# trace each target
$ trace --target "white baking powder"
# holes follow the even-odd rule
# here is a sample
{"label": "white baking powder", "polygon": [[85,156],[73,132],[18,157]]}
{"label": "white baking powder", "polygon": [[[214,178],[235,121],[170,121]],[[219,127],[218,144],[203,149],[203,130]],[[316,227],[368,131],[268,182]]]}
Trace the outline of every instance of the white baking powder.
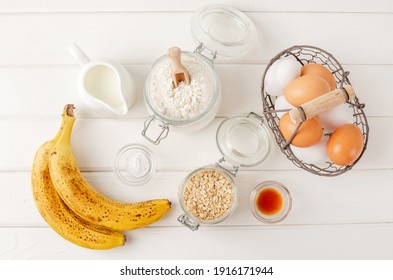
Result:
{"label": "white baking powder", "polygon": [[146,175],[148,172],[150,168],[150,163],[148,158],[145,154],[141,152],[137,152],[130,157],[127,162],[127,169],[129,172],[131,176],[138,178]]}
{"label": "white baking powder", "polygon": [[186,85],[184,82],[180,82],[177,88],[173,88],[171,74],[170,59],[164,61],[158,65],[152,74],[150,85],[150,93],[152,104],[155,110],[167,118],[173,120],[189,120],[198,116],[204,112],[208,106],[214,94],[212,79],[205,64],[192,57],[186,57],[182,56],[182,63],[188,71],[190,78],[190,84]]}

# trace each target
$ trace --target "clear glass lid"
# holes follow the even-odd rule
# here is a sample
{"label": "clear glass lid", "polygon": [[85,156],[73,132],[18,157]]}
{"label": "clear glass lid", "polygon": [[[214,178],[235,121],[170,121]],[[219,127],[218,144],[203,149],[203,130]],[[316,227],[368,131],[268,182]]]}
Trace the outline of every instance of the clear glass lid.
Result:
{"label": "clear glass lid", "polygon": [[194,39],[199,43],[203,44],[203,47],[207,48],[211,53],[228,57],[239,57],[247,53],[252,48],[256,41],[256,30],[252,21],[244,14],[240,11],[232,7],[224,5],[210,5],[201,8],[195,12],[193,16],[191,29]]}
{"label": "clear glass lid", "polygon": [[238,116],[225,119],[218,128],[216,138],[218,147],[225,158],[233,164],[243,166],[253,166],[258,164],[266,158],[271,148],[271,138],[269,132],[263,122],[261,117],[253,113],[248,116]]}

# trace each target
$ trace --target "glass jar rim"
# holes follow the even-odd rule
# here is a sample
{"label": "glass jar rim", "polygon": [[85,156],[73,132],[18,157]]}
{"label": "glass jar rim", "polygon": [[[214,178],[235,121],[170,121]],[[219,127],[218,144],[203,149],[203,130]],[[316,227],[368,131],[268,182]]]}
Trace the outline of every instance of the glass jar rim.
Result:
{"label": "glass jar rim", "polygon": [[[254,113],[251,113],[247,116],[235,116],[224,119],[219,126],[216,132],[216,143],[221,153],[225,159],[236,165],[249,167],[257,165],[265,160],[269,156],[271,145],[271,137],[269,131],[264,123],[263,118]],[[233,144],[231,140],[236,140],[237,137],[231,133],[235,131],[240,129],[244,139],[244,133],[247,133],[255,143],[242,143],[239,148],[239,143]],[[250,146],[250,144],[255,144],[253,146],[257,145],[254,150],[242,151],[246,146]]]}
{"label": "glass jar rim", "polygon": [[212,76],[213,86],[213,94],[212,98],[210,102],[203,112],[199,114],[193,118],[186,120],[174,120],[169,118],[158,112],[154,105],[151,99],[150,91],[151,77],[155,70],[160,64],[169,59],[167,55],[161,56],[152,66],[146,79],[144,89],[143,88],[145,102],[148,106],[159,119],[165,123],[169,124],[173,126],[179,126],[192,124],[197,122],[202,119],[212,110],[214,106],[218,101],[221,94],[221,84],[217,73],[214,68],[212,64],[208,59],[197,53],[185,51],[182,51],[182,55],[190,56],[198,60],[204,64]]}
{"label": "glass jar rim", "polygon": [[241,11],[231,6],[223,4],[212,4],[200,8],[194,12],[192,19],[191,33],[195,41],[201,44],[213,54],[229,57],[239,57],[249,52],[254,45],[257,39],[255,24]]}

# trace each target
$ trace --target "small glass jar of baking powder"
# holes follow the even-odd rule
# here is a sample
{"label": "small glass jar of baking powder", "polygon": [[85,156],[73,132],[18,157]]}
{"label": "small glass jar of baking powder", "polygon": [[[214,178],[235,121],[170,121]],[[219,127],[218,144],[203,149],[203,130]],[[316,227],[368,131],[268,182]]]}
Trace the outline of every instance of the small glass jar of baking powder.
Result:
{"label": "small glass jar of baking powder", "polygon": [[[161,140],[167,137],[170,128],[183,132],[196,131],[202,129],[214,119],[219,109],[221,98],[221,83],[213,65],[216,56],[231,57],[239,57],[249,52],[256,42],[256,28],[250,19],[240,11],[232,7],[224,5],[210,5],[197,10],[192,17],[191,33],[198,45],[194,52],[181,51],[181,62],[189,71],[191,83],[188,88],[173,89],[170,73],[170,62],[168,56],[164,55],[155,62],[146,80],[144,88],[144,99],[150,115],[145,122],[142,134],[146,139],[155,144],[159,144]],[[151,129],[154,122],[156,129]]]}
{"label": "small glass jar of baking powder", "polygon": [[147,182],[155,173],[156,169],[156,165],[155,160],[153,154],[150,149],[143,145],[139,144],[129,144],[124,146],[119,150],[115,156],[114,164],[113,166],[116,177],[123,183],[130,186],[136,186],[141,185]]}

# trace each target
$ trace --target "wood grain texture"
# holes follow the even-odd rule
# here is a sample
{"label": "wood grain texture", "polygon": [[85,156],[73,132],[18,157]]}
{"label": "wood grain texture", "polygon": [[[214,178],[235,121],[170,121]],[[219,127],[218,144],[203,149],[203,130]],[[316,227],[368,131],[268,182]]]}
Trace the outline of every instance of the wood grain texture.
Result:
{"label": "wood grain texture", "polygon": [[[135,63],[152,63],[165,53],[169,47],[176,45],[185,50],[193,51],[197,45],[193,40],[190,31],[191,12],[146,13],[142,12],[125,14],[120,13],[98,14],[93,13],[81,14],[32,14],[0,15],[0,44],[3,50],[0,54],[0,65],[43,65],[76,64],[66,50],[69,43],[76,42],[91,58],[110,57],[124,64]],[[247,14],[254,23],[258,31],[258,44],[246,55],[240,58],[231,59],[230,63],[266,63],[279,52],[293,45],[304,44],[317,46],[333,54],[342,64],[393,64],[392,37],[384,35],[393,27],[393,17],[389,14],[352,13],[350,18],[344,13],[266,13],[248,12]],[[228,61],[218,56],[217,62]],[[352,44],[347,43],[349,34]]]}
{"label": "wood grain texture", "polygon": [[[287,186],[293,199],[293,207],[289,217],[280,224],[284,225],[307,225],[369,223],[393,223],[393,206],[391,202],[391,185],[380,183],[393,181],[393,172],[389,170],[374,170],[366,172],[359,170],[353,170],[342,176],[331,178],[320,178],[300,170],[292,171],[240,171],[235,180],[239,190],[239,204],[237,210],[231,218],[217,226],[256,226],[262,224],[254,218],[249,208],[249,197],[254,187],[265,180],[276,180]],[[100,192],[116,200],[128,202],[142,201],[157,198],[168,198],[173,204],[173,208],[164,218],[154,225],[160,227],[181,226],[176,219],[182,212],[178,199],[178,190],[182,181],[190,171],[159,171],[152,179],[144,185],[139,187],[130,187],[119,182],[112,172],[89,172],[84,174],[87,180]],[[32,197],[30,185],[30,173],[0,173],[0,179],[1,193],[0,202],[3,208],[10,210],[0,212],[0,227],[25,226],[35,226],[46,227],[45,223],[37,211]]]}
{"label": "wood grain texture", "polygon": [[241,227],[213,228],[202,229],[197,232],[192,232],[188,229],[182,227],[158,228],[146,228],[127,233],[127,245],[107,251],[98,251],[82,249],[64,240],[49,228],[27,228],[23,229],[13,228],[0,228],[0,259],[71,259],[75,260],[92,259],[137,259],[141,260],[158,259],[207,259],[211,260],[218,259],[258,259],[262,260],[267,259],[341,259],[392,259],[393,243],[391,239],[393,228],[393,224],[376,224],[362,225],[357,225],[299,226],[289,227],[284,225],[276,226]]}
{"label": "wood grain texture", "polygon": [[[258,44],[244,57],[226,59],[219,56],[214,64],[222,84],[222,103],[216,119],[202,131],[190,135],[173,130],[159,146],[150,145],[141,135],[144,121],[148,115],[143,99],[143,86],[151,65],[172,46],[178,46],[185,50],[193,51],[197,45],[190,33],[190,23],[193,12],[199,7],[214,2],[209,0],[193,1],[170,0],[166,1],[43,0],[38,3],[26,0],[0,1],[0,255],[0,259],[264,259],[393,259],[393,187],[393,149],[388,145],[393,136],[393,85],[393,36],[393,6],[391,0],[317,2],[310,0],[255,1],[231,0],[225,2],[245,12],[258,28]],[[217,127],[227,117],[247,114],[251,111],[262,114],[262,105],[260,93],[262,75],[271,58],[284,49],[297,44],[314,45],[332,53],[350,74],[349,78],[360,101],[366,104],[365,110],[370,126],[369,145],[363,157],[353,170],[334,178],[316,176],[299,169],[285,158],[275,143],[268,159],[255,167],[241,168],[236,180],[240,192],[239,205],[233,216],[221,224],[191,232],[175,220],[182,212],[178,203],[178,186],[182,179],[195,168],[214,163],[221,157],[215,140]],[[162,220],[144,229],[127,232],[128,243],[124,247],[108,251],[93,251],[80,248],[66,241],[49,228],[36,209],[31,192],[30,170],[35,152],[43,142],[53,137],[60,123],[60,114],[65,103],[74,103],[77,107],[72,146],[84,175],[100,192],[112,198],[125,201],[137,201],[160,197],[170,198],[174,207]],[[67,51],[67,46],[74,41],[92,58],[109,57],[123,63],[137,82],[138,97],[135,105],[125,117],[103,116],[89,110],[81,101],[76,90],[76,81],[80,68]],[[279,224],[270,226],[259,223],[250,212],[249,197],[251,191],[259,182],[276,179],[288,187],[293,199],[293,208],[288,218]],[[131,187],[121,184],[112,173],[113,156],[124,144],[141,143],[147,145],[155,154],[158,170],[152,180],[140,187]]]}
{"label": "wood grain texture", "polygon": [[[218,118],[198,133],[182,133],[178,131],[170,130],[168,137],[157,146],[152,145],[141,135],[144,119],[87,119],[77,120],[74,126],[71,144],[82,171],[105,171],[112,170],[112,165],[116,152],[126,144],[135,143],[141,143],[150,147],[157,160],[157,167],[161,170],[191,170],[197,167],[217,162],[222,157],[216,144],[216,131],[223,119]],[[60,118],[56,119],[10,120],[0,121],[0,136],[3,143],[0,147],[0,171],[26,171],[30,169],[35,152],[42,143],[53,137],[60,124]],[[393,168],[393,150],[386,146],[386,139],[393,139],[393,130],[387,128],[392,126],[392,117],[382,118],[369,118],[371,130],[369,143],[364,155],[361,160],[354,168],[359,169]],[[297,170],[296,166],[286,159],[279,149],[277,144],[272,140],[272,149],[267,159],[260,164],[251,168],[253,170]],[[20,135],[28,135],[29,141],[23,141],[23,146],[15,141],[15,136]]]}
{"label": "wood grain texture", "polygon": [[[74,103],[78,109],[77,113],[79,118],[102,118],[102,116],[91,110],[84,105],[77,92],[76,83],[80,67],[74,66],[58,66],[54,67],[26,67],[0,68],[0,77],[2,105],[0,115],[1,119],[30,118],[58,118],[60,108],[68,103]],[[217,64],[216,69],[222,85],[222,103],[218,113],[218,117],[228,117],[241,114],[246,114],[251,111],[262,113],[262,101],[260,96],[262,75],[265,70],[266,65],[242,64],[238,65],[230,64]],[[376,116],[380,117],[393,116],[393,111],[391,107],[393,103],[393,84],[389,81],[393,74],[393,65],[343,65],[344,69],[350,72],[349,78],[360,101],[366,104],[365,111],[368,116]],[[148,115],[143,98],[143,87],[151,65],[145,64],[126,65],[129,74],[136,80],[137,88],[137,99],[135,104],[124,118],[144,118]],[[105,118],[116,118],[116,116],[105,116]]]}
{"label": "wood grain texture", "polygon": [[[154,12],[173,11],[193,11],[205,5],[208,5],[217,2],[209,0],[189,1],[186,6],[182,0],[161,1],[157,0],[134,1],[120,0],[113,0],[109,2],[104,0],[70,0],[65,2],[60,0],[41,0],[40,5],[36,5],[28,0],[15,0],[3,3],[0,11],[10,13],[22,13],[43,12],[47,13],[54,12],[115,12],[156,11]],[[364,12],[371,13],[380,12],[384,13],[393,12],[390,0],[365,1],[347,0],[348,1],[331,0],[327,3],[317,2],[311,0],[295,1],[288,0],[276,1],[262,0],[254,1],[232,0],[225,0],[225,4],[233,6],[243,11],[256,11],[261,12],[270,11],[283,12],[281,11],[296,12]]]}

